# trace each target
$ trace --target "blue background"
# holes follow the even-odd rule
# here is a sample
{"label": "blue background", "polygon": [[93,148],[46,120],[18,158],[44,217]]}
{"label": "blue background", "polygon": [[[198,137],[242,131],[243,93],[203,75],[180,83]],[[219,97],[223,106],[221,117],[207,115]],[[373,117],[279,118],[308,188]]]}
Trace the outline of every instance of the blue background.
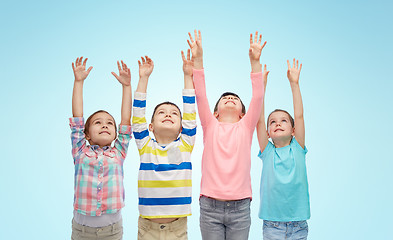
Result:
{"label": "blue background", "polygon": [[[239,94],[248,108],[251,92],[249,56],[249,34],[259,30],[268,43],[262,53],[262,62],[267,64],[270,71],[266,96],[266,114],[278,107],[293,112],[291,91],[286,75],[286,60],[297,57],[303,64],[300,82],[304,103],[306,127],[307,163],[311,201],[311,213],[309,239],[390,239],[393,213],[392,175],[393,159],[389,152],[392,135],[392,90],[393,22],[391,1],[196,1],[152,1],[148,2],[120,1],[3,1],[0,8],[1,32],[0,45],[1,87],[2,169],[0,176],[1,196],[0,239],[69,239],[71,232],[73,189],[73,166],[68,119],[71,115],[71,101],[73,82],[71,63],[79,56],[89,57],[88,66],[94,66],[84,85],[84,112],[86,117],[98,109],[106,109],[120,122],[121,86],[110,72],[117,71],[116,61],[122,59],[131,67],[133,91],[138,83],[138,58],[146,54],[154,60],[155,66],[148,87],[148,117],[157,103],[167,100],[180,104],[183,81],[181,50],[187,50],[187,32],[197,29],[202,30],[207,90],[211,108],[222,92],[233,91]],[[137,176],[139,161],[136,146],[132,140],[125,165],[126,206],[123,210],[124,239],[137,239]],[[188,222],[189,240],[200,239],[198,201],[200,177],[200,161],[203,148],[202,129],[199,124],[196,146],[193,155],[193,213]],[[252,183],[253,189],[251,239],[262,239],[262,221],[258,219],[259,185],[262,163],[257,157],[258,146],[255,134],[252,149]]]}

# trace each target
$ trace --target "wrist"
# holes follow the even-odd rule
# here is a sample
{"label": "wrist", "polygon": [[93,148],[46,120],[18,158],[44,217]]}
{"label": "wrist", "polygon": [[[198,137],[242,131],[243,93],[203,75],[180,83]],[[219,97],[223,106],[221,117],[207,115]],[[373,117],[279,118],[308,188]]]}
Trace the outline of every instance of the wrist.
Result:
{"label": "wrist", "polygon": [[253,73],[262,72],[262,64],[258,63],[260,62],[255,62],[253,63],[252,61],[251,66],[251,70]]}

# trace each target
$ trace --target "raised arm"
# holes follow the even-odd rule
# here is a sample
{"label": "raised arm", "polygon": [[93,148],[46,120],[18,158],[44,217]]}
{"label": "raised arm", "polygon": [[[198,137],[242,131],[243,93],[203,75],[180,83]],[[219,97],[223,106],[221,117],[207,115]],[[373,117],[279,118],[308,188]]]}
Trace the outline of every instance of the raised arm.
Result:
{"label": "raised arm", "polygon": [[194,30],[195,41],[190,32],[188,34],[190,39],[187,41],[190,47],[192,55],[191,59],[194,63],[193,74],[193,82],[194,82],[196,98],[197,102],[198,112],[202,127],[205,128],[211,121],[215,119],[212,113],[211,113],[206,93],[205,79],[203,67],[203,56],[202,41],[201,32]]}
{"label": "raised arm", "polygon": [[118,68],[119,72],[119,76],[114,72],[112,72],[113,76],[122,84],[123,92],[122,98],[121,117],[121,125],[130,125],[131,114],[132,94],[131,83],[130,85],[131,79],[131,75],[130,70],[127,66],[122,60],[121,63],[121,67],[119,61],[117,61]]}
{"label": "raised arm", "polygon": [[264,93],[264,89],[262,81],[262,66],[260,62],[261,52],[267,42],[262,43],[262,35],[259,35],[258,39],[258,32],[256,32],[254,38],[250,33],[250,42],[249,55],[251,66],[252,93],[252,98],[249,107],[248,111],[244,117],[243,116],[243,120],[249,127],[253,132],[260,117],[261,106],[263,99]]}
{"label": "raised arm", "polygon": [[152,60],[147,56],[144,57],[146,58],[141,57],[142,62],[138,60],[139,70],[139,80],[136,92],[145,93],[146,93],[148,83],[148,79],[153,70],[154,66],[154,64]]}
{"label": "raised arm", "polygon": [[83,84],[85,79],[86,79],[93,67],[91,65],[86,71],[86,63],[88,59],[87,57],[83,62],[83,56],[81,57],[76,59],[75,63],[76,64],[72,63],[72,67],[74,74],[75,79],[74,82],[72,101],[72,109],[73,117],[83,117]]}
{"label": "raised arm", "polygon": [[[268,143],[268,138],[267,129],[266,127],[264,110],[265,100],[263,96],[263,101],[261,105],[261,112],[259,120],[257,124],[257,135],[260,148],[260,151],[263,152]],[[267,71],[266,64],[264,66],[264,70],[262,73],[263,83],[264,91],[266,94],[267,78],[269,71]]]}
{"label": "raised arm", "polygon": [[287,76],[289,80],[292,92],[293,98],[294,111],[295,131],[295,138],[302,148],[304,148],[305,144],[305,129],[303,113],[303,106],[301,94],[299,84],[299,77],[302,66],[302,64],[301,63],[299,67],[299,63],[294,57],[293,61],[293,65],[291,66],[289,62],[289,60],[287,60],[288,69],[287,74]]}
{"label": "raised arm", "polygon": [[184,81],[184,89],[194,89],[193,78],[192,80],[193,74],[193,70],[194,64],[192,60],[190,58],[190,49],[188,49],[187,52],[187,57],[186,59],[183,51],[181,51],[181,52],[183,63]]}

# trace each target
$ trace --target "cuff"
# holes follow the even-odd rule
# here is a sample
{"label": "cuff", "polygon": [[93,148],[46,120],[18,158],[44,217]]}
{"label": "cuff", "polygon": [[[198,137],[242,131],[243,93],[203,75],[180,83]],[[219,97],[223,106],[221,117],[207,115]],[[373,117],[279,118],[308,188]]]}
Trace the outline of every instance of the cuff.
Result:
{"label": "cuff", "polygon": [[73,118],[69,118],[69,125],[72,127],[84,127],[84,118],[82,117],[71,117]]}

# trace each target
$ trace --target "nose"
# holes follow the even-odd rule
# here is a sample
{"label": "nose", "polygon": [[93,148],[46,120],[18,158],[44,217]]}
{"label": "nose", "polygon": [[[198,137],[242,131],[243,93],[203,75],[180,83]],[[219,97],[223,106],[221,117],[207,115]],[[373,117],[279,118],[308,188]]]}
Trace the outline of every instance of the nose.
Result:
{"label": "nose", "polygon": [[102,126],[102,128],[108,128],[107,124],[104,123]]}

